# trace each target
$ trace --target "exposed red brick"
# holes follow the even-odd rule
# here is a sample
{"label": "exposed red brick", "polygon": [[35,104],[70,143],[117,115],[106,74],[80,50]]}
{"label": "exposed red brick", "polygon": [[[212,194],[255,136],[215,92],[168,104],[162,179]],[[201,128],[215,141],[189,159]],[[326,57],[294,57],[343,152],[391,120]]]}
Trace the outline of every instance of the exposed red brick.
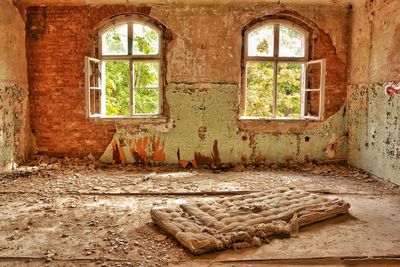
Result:
{"label": "exposed red brick", "polygon": [[96,35],[95,26],[104,20],[118,14],[129,12],[148,14],[150,10],[148,7],[129,7],[117,5],[118,6],[85,7],[27,7],[27,49],[30,97],[31,126],[35,136],[38,151],[54,155],[82,156],[91,153],[98,156],[103,152],[115,133],[115,126],[111,123],[95,122],[85,118],[84,56],[93,56],[95,51],[93,39]]}

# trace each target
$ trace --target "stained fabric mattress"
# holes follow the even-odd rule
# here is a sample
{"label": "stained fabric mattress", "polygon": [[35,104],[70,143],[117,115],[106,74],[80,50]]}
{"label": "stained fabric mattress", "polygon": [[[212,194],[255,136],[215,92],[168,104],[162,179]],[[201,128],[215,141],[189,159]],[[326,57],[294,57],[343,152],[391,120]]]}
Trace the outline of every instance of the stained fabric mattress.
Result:
{"label": "stained fabric mattress", "polygon": [[165,231],[173,236],[193,254],[200,254],[216,250],[223,250],[229,248],[235,249],[254,246],[259,246],[266,241],[268,236],[275,235],[281,235],[289,237],[292,233],[297,233],[299,227],[347,213],[350,205],[342,200],[336,199],[332,200],[302,190],[285,188],[278,188],[273,190],[203,201],[189,202],[175,206],[167,207],[153,207],[150,212],[154,222]]}

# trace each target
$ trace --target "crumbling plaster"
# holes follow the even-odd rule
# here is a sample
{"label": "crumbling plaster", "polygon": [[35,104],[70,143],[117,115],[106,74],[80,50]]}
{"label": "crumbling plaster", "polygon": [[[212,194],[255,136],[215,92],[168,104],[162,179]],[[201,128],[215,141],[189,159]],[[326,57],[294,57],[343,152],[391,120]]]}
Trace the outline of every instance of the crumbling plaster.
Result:
{"label": "crumbling plaster", "polygon": [[348,122],[349,136],[349,162],[357,167],[367,170],[382,178],[389,180],[398,184],[400,183],[400,95],[396,94],[391,96],[385,94],[385,87],[389,81],[400,84],[400,55],[399,51],[400,37],[400,18],[397,13],[400,8],[400,2],[395,0],[369,0],[360,5],[355,5],[352,25],[351,44],[351,51],[348,92],[349,114]]}
{"label": "crumbling plaster", "polygon": [[[337,138],[346,135],[344,109],[341,110],[324,122],[312,129],[299,132],[252,133],[238,130],[236,118],[237,97],[238,85],[232,84],[169,84],[167,91],[167,99],[170,103],[173,125],[165,124],[164,131],[158,127],[143,125],[136,128],[118,127],[117,132],[101,158],[102,161],[110,163],[114,160],[119,161],[123,158],[128,163],[138,163],[135,152],[146,157],[146,163],[161,163],[154,159],[155,150],[160,149],[163,154],[162,161],[166,163],[176,163],[178,159],[177,155],[178,149],[180,154],[180,160],[190,161],[195,159],[195,153],[199,153],[207,157],[211,157],[215,141],[217,141],[218,155],[222,163],[239,164],[289,164],[314,159],[324,160],[329,159],[326,155],[325,150],[327,144]],[[347,146],[339,143],[334,159],[346,159],[347,153]],[[145,148],[141,147],[145,138],[150,139]],[[154,141],[162,143],[155,148]],[[116,154],[115,149],[123,151]]]}
{"label": "crumbling plaster", "polygon": [[347,8],[340,8],[336,6],[330,6],[295,4],[260,3],[251,5],[241,3],[212,6],[200,6],[192,7],[185,5],[180,5],[169,7],[153,7],[149,15],[159,20],[175,33],[169,46],[167,59],[168,67],[167,82],[184,83],[240,83],[240,65],[242,44],[240,32],[248,23],[257,18],[279,13],[286,14],[291,11],[295,11],[297,16],[309,20],[328,34],[335,48],[335,52],[344,65],[347,64],[347,35],[348,23]]}
{"label": "crumbling plaster", "polygon": [[178,159],[177,153],[179,149],[179,159],[189,161],[194,160],[199,153],[212,159],[214,143],[217,142],[219,158],[223,163],[287,164],[315,160],[347,159],[347,146],[341,142],[335,146],[336,151],[328,158],[325,151],[328,143],[346,134],[344,109],[340,110],[326,121],[322,123],[282,122],[273,124],[273,130],[265,130],[268,126],[268,122],[261,123],[262,131],[239,129],[237,120],[238,94],[240,87],[241,32],[244,26],[256,18],[272,14],[286,13],[295,10],[297,15],[310,21],[328,34],[334,46],[334,51],[329,52],[338,56],[344,67],[347,63],[347,47],[348,9],[335,6],[310,6],[294,4],[261,4],[249,5],[243,4],[223,5],[211,8],[206,6],[192,7],[185,5],[179,5],[172,8],[153,7],[149,15],[161,21],[173,32],[173,41],[168,45],[167,100],[171,116],[169,122],[157,126],[145,124],[135,128],[118,125],[116,134],[101,158],[105,162],[124,160],[129,163],[137,163],[137,151],[143,150],[143,138],[149,138],[144,154],[147,161],[151,162],[155,151],[154,142],[162,142],[163,162],[176,163]]}
{"label": "crumbling plaster", "polygon": [[[400,82],[400,54],[397,47],[400,42],[400,18],[397,13],[400,8],[400,2],[395,0],[334,0],[330,1],[306,0],[299,4],[295,0],[269,1],[240,1],[226,0],[217,2],[184,0],[180,1],[80,0],[57,1],[53,0],[13,0],[20,10],[27,6],[92,6],[124,4],[129,11],[131,5],[150,5],[150,15],[172,30],[173,38],[168,46],[166,86],[166,95],[170,111],[169,118],[151,122],[137,123],[111,123],[117,130],[102,157],[103,162],[111,162],[117,155],[120,161],[123,156],[126,162],[137,162],[138,156],[146,156],[148,161],[177,163],[177,151],[182,160],[192,160],[198,153],[214,159],[217,145],[218,161],[234,163],[281,163],[300,162],[312,159],[327,159],[326,147],[329,143],[348,133],[349,152],[347,156],[346,139],[342,139],[335,149],[333,159],[348,159],[350,163],[396,183],[400,183],[399,95],[388,96],[383,91],[388,81]],[[334,52],[345,66],[350,63],[347,83],[348,97],[346,105],[323,123],[307,124],[301,131],[283,122],[276,132],[246,131],[239,127],[236,119],[240,81],[240,61],[241,45],[240,29],[253,19],[283,10],[293,10],[314,23],[329,36],[335,48]],[[26,100],[27,96],[25,55],[21,48],[24,43],[24,24],[9,0],[0,2],[0,10],[4,11],[0,19],[0,49],[8,52],[0,54],[0,122],[0,147],[2,152],[0,156],[0,167],[12,164],[15,159],[24,157],[29,148],[29,130],[26,121]],[[110,122],[93,122],[98,125],[105,125],[110,132]],[[75,136],[83,137],[77,132]],[[82,112],[76,112],[80,117]]]}
{"label": "crumbling plaster", "polygon": [[9,0],[4,0],[0,2],[0,47],[1,52],[0,55],[0,171],[10,171],[15,163],[25,159],[29,153],[30,147],[30,135],[28,119],[28,103],[27,70],[25,52],[25,25],[18,11]]}
{"label": "crumbling plaster", "polygon": [[[303,162],[307,160],[346,159],[346,147],[338,143],[335,155],[326,156],[325,149],[330,141],[346,134],[342,107],[346,94],[347,36],[349,24],[347,7],[331,5],[316,5],[294,4],[237,2],[221,5],[157,4],[145,7],[125,5],[117,6],[53,6],[29,7],[27,14],[28,34],[29,76],[31,97],[32,125],[40,152],[58,155],[76,155],[99,154],[98,148],[106,149],[100,144],[112,137],[112,128],[117,130],[101,160],[108,162],[118,157],[129,162],[140,162],[144,159],[172,163],[178,163],[178,148],[181,160],[192,160],[196,157],[204,162],[208,158],[225,163],[280,163]],[[277,123],[267,131],[240,128],[237,119],[238,102],[240,89],[241,43],[242,30],[251,20],[272,14],[288,14],[301,18],[315,26],[315,33],[312,37],[321,47],[314,47],[310,54],[312,58],[327,58],[329,64],[327,82],[328,96],[326,102],[330,118],[324,122],[309,123],[288,122]],[[96,56],[93,52],[96,25],[115,14],[144,11],[167,27],[172,32],[172,40],[167,44],[166,96],[168,111],[167,118],[155,121],[127,120],[123,122],[91,120],[85,118],[83,77],[83,56]],[[56,61],[43,51],[57,53],[60,60]],[[61,52],[58,48],[58,42],[69,44]],[[68,70],[69,76],[61,76],[60,70]]]}

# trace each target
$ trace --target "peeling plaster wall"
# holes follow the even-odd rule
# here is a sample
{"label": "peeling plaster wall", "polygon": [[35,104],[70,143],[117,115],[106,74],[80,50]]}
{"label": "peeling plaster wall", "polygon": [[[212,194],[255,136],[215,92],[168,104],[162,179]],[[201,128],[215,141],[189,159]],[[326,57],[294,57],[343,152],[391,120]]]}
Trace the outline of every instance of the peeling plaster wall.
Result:
{"label": "peeling plaster wall", "polygon": [[369,0],[354,6],[353,22],[351,40],[351,60],[349,76],[348,96],[349,110],[348,126],[349,130],[349,162],[353,165],[371,172],[380,177],[391,181],[400,185],[400,94],[390,96],[384,93],[387,82],[395,82],[400,86],[400,18],[399,14],[400,6],[400,1],[394,0]]}
{"label": "peeling plaster wall", "polygon": [[[326,159],[325,150],[326,144],[335,139],[346,134],[345,114],[343,108],[316,128],[296,133],[254,133],[238,130],[236,118],[238,84],[212,84],[206,83],[189,85],[182,83],[177,84],[170,84],[167,90],[167,97],[170,104],[173,124],[164,123],[162,127],[143,124],[136,128],[132,128],[124,126],[118,127],[117,132],[101,158],[102,161],[110,163],[114,160],[119,161],[123,158],[127,163],[140,162],[144,155],[148,163],[161,162],[154,158],[155,151],[160,150],[162,162],[174,163],[178,161],[177,153],[179,149],[180,160],[190,161],[196,159],[195,152],[211,158],[215,141],[217,141],[218,155],[222,163],[245,163],[267,163],[285,164],[297,162],[303,162],[307,159]],[[346,145],[339,144],[335,158],[345,159],[347,155]]]}
{"label": "peeling plaster wall", "polygon": [[[90,153],[102,157],[102,161],[152,162],[177,163],[179,159],[189,161],[196,159],[202,162],[216,161],[230,163],[287,163],[329,159],[324,150],[329,142],[346,134],[343,104],[346,98],[347,44],[349,22],[347,8],[334,5],[265,3],[255,2],[250,5],[243,2],[209,6],[178,3],[146,5],[54,6],[32,6],[27,8],[29,83],[32,96],[30,100],[32,127],[39,152],[55,155],[86,155]],[[256,130],[238,126],[237,115],[241,76],[242,28],[251,21],[260,17],[276,14],[294,16],[313,26],[311,58],[315,59],[326,58],[328,71],[326,100],[327,120],[323,122],[277,122],[272,126],[267,122],[262,122]],[[102,21],[115,15],[127,12],[144,13],[161,22],[172,32],[172,40],[167,44],[166,95],[168,110],[167,118],[151,122],[140,120],[128,120],[114,122],[89,120],[85,118],[85,102],[83,63],[84,56],[94,56],[95,27]],[[336,145],[335,159],[347,159],[346,146],[341,143]],[[61,43],[65,49],[60,50]]]}
{"label": "peeling plaster wall", "polygon": [[0,49],[2,52],[0,54],[0,171],[7,171],[11,170],[14,163],[23,160],[27,157],[30,147],[29,128],[27,111],[28,96],[26,63],[25,50],[25,25],[18,11],[9,0],[2,0],[0,3]]}

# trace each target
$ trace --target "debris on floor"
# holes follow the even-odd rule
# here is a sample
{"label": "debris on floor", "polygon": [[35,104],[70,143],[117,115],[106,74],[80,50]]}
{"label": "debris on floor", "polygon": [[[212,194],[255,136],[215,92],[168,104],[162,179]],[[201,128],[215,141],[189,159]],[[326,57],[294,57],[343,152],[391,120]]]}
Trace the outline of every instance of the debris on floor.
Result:
{"label": "debris on floor", "polygon": [[289,236],[298,232],[298,227],[306,225],[347,213],[350,205],[342,200],[336,199],[332,200],[301,190],[283,187],[272,190],[230,197],[222,197],[217,200],[187,202],[174,207],[164,206],[152,208],[150,213],[155,223],[168,233],[172,235],[193,254],[200,254],[216,250],[222,250],[230,248],[237,249],[255,246],[268,242],[267,237],[272,235]]}
{"label": "debris on floor", "polygon": [[[347,165],[312,162],[296,166],[261,165],[257,166],[245,165],[237,166],[232,170],[215,174],[213,169],[199,168],[192,170],[184,170],[179,166],[106,165],[88,158],[59,158],[37,155],[11,173],[0,173],[0,260],[11,259],[4,266],[109,266],[136,266],[209,266],[209,261],[220,260],[281,258],[288,256],[297,258],[305,256],[322,257],[327,256],[363,256],[367,255],[384,256],[397,254],[400,244],[398,234],[400,204],[397,197],[400,193],[399,187],[385,182],[366,172]],[[219,200],[221,196],[242,194],[270,190],[279,187],[297,188],[313,193],[324,194],[331,199],[337,197],[351,204],[351,216],[341,216],[302,228],[297,238],[282,239],[269,237],[270,244],[253,249],[243,250],[233,253],[229,250],[217,253],[194,256],[173,237],[156,225],[149,212],[153,207],[174,206],[187,202]],[[252,210],[257,211],[258,207],[246,205],[241,211]],[[267,238],[258,238],[261,243],[268,243]],[[325,246],[320,245],[318,241],[324,241]],[[24,265],[25,260],[33,261]]]}

